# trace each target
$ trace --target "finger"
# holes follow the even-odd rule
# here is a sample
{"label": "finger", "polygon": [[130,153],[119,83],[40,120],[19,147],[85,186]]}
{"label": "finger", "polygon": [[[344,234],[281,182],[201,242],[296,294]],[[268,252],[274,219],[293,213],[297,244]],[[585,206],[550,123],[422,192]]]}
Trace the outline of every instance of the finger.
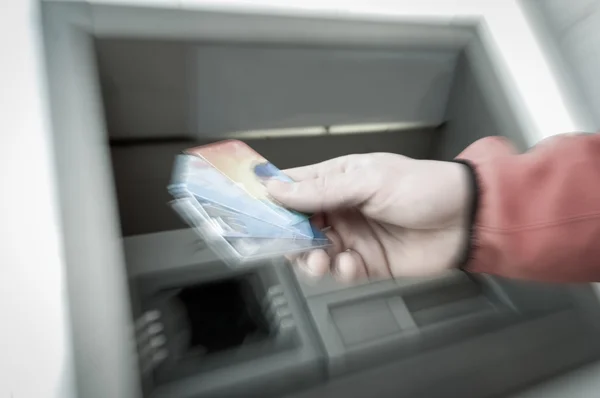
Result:
{"label": "finger", "polygon": [[310,166],[305,166],[289,169],[283,170],[283,173],[290,177],[294,181],[300,181],[308,179],[313,179],[318,177],[318,171],[316,165],[308,165]]}
{"label": "finger", "polygon": [[298,267],[303,273],[313,278],[320,278],[329,273],[330,271],[330,258],[326,251],[322,249],[317,249],[306,253],[297,260]]}
{"label": "finger", "polygon": [[308,253],[300,253],[302,254],[296,256],[293,262],[296,267],[301,271],[303,275],[310,275],[310,271],[308,269],[306,262],[306,254]]}
{"label": "finger", "polygon": [[320,281],[321,277],[312,274],[312,273],[307,267],[306,262],[306,258],[308,253],[305,252],[298,256],[293,263],[294,267],[298,272],[296,273],[296,277],[300,283],[307,285],[314,285]]}
{"label": "finger", "polygon": [[326,250],[328,254],[332,259],[338,254],[345,250],[343,241],[338,232],[334,229],[329,229],[323,233],[327,237],[331,244]]}
{"label": "finger", "polygon": [[302,255],[300,252],[300,254],[296,253],[292,253],[288,254],[285,254],[284,257],[285,258],[291,263],[295,263]]}
{"label": "finger", "polygon": [[374,195],[375,188],[374,179],[368,179],[360,178],[352,173],[335,173],[322,177],[290,183],[274,180],[267,181],[267,188],[270,195],[285,206],[303,212],[322,212],[359,206]]}
{"label": "finger", "polygon": [[334,259],[333,274],[338,281],[345,283],[349,283],[363,279],[366,279],[368,275],[365,263],[360,254],[352,250],[348,250],[341,253]]}
{"label": "finger", "polygon": [[316,178],[329,173],[343,173],[349,162],[355,155],[349,155],[347,156],[343,156],[318,163],[310,165],[283,170],[283,173],[290,177],[293,181],[299,181]]}
{"label": "finger", "polygon": [[313,214],[310,218],[310,220],[314,227],[320,230],[322,230],[327,227],[329,227],[326,223],[326,216],[322,213],[315,213],[317,214]]}
{"label": "finger", "polygon": [[391,276],[385,253],[377,235],[368,221],[363,215],[355,211],[349,211],[341,213],[331,213],[330,220],[335,231],[342,241],[340,252],[350,249],[360,255],[366,268],[369,277],[378,278],[386,278]]}

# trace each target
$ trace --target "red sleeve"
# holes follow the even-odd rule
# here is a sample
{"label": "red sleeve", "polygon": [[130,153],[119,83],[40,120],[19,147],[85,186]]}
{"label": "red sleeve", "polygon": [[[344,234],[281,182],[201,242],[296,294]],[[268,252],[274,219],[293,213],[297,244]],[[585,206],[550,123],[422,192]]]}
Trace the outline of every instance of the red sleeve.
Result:
{"label": "red sleeve", "polygon": [[476,189],[476,200],[470,256],[465,267],[467,271],[500,275],[506,277],[558,282],[585,282],[600,281],[600,134],[572,134],[550,137],[525,154],[518,154],[505,139],[498,137],[485,138],[468,147],[457,159],[465,162],[472,168]]}

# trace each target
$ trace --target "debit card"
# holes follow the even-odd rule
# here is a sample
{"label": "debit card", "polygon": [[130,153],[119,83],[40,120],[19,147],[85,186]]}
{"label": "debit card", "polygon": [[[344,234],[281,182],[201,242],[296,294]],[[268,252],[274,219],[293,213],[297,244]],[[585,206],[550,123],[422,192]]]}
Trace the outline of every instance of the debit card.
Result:
{"label": "debit card", "polygon": [[238,212],[232,211],[217,204],[195,197],[199,204],[216,225],[219,230],[221,235],[225,237],[251,237],[258,238],[309,239],[313,237],[313,233],[310,223],[306,221],[295,226],[283,227],[276,226]]}
{"label": "debit card", "polygon": [[331,242],[327,238],[321,239],[294,239],[248,238],[224,237],[218,234],[208,221],[207,214],[199,210],[192,197],[171,201],[170,203],[174,210],[190,225],[194,228],[197,232],[224,261],[232,266],[237,266],[249,264],[254,264],[258,261],[307,251],[330,246]]}
{"label": "debit card", "polygon": [[284,218],[287,225],[294,225],[308,219],[309,216],[286,208],[277,203],[270,198],[263,183],[270,179],[276,179],[287,182],[293,182],[290,178],[246,144],[237,140],[229,140],[185,150],[187,154],[200,156],[236,184],[245,190],[249,195],[263,203],[275,212]]}
{"label": "debit card", "polygon": [[264,221],[275,225],[286,224],[281,215],[271,209],[263,202],[252,197],[208,163],[199,157],[187,155],[178,155],[176,161],[172,181],[168,188],[169,192],[176,197],[190,193],[198,197],[220,205],[224,207]]}
{"label": "debit card", "polygon": [[282,239],[241,238],[225,238],[224,241],[231,246],[231,253],[238,256],[238,260],[243,262],[248,261],[271,258],[304,252],[320,248],[327,248],[331,243],[327,240],[304,239],[300,240]]}

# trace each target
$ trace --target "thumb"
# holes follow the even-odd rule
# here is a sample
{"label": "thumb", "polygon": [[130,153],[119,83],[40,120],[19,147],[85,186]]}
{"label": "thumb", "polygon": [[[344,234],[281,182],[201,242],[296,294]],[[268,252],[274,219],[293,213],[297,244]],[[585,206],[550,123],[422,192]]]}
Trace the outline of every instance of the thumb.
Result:
{"label": "thumb", "polygon": [[277,180],[268,181],[266,185],[268,191],[271,196],[285,206],[301,212],[321,212],[359,206],[373,196],[375,190],[369,180],[357,178],[349,173],[336,173],[336,174],[295,182],[284,182]]}

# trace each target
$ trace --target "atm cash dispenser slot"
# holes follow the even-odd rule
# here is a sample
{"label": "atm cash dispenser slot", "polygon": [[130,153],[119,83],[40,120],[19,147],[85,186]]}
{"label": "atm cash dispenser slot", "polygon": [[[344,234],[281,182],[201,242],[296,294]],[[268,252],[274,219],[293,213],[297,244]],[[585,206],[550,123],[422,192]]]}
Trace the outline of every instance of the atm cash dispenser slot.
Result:
{"label": "atm cash dispenser slot", "polygon": [[[318,384],[324,377],[322,370],[323,358],[310,321],[303,311],[303,306],[296,292],[293,278],[286,267],[266,264],[251,270],[233,271],[223,263],[217,260],[188,264],[183,252],[193,255],[195,248],[183,242],[198,242],[194,230],[184,230],[135,237],[125,241],[125,249],[131,269],[135,272],[130,281],[136,318],[138,349],[145,390],[152,397],[216,396],[233,397],[250,393],[262,396],[273,396]],[[135,254],[152,245],[159,246],[161,251],[174,253],[170,259],[168,255],[159,258],[161,265],[151,264],[158,260]],[[177,242],[171,247],[165,246],[164,242]]]}
{"label": "atm cash dispenser slot", "polygon": [[[154,351],[147,359],[152,363],[142,365],[144,369],[153,368],[157,382],[162,383],[171,381],[227,364],[214,359],[234,350],[237,362],[241,362],[268,354],[273,349],[277,349],[276,345],[269,347],[265,344],[273,335],[289,333],[289,330],[279,330],[279,323],[270,323],[266,313],[261,306],[259,296],[264,296],[264,289],[257,284],[256,275],[244,275],[235,278],[189,285],[184,284],[160,289],[142,298],[142,307],[146,319],[150,313],[160,318],[147,326],[140,342],[150,345],[141,347],[141,352]],[[162,338],[155,343],[156,339],[152,334],[154,327]],[[254,348],[258,346],[262,348],[257,352]]]}

